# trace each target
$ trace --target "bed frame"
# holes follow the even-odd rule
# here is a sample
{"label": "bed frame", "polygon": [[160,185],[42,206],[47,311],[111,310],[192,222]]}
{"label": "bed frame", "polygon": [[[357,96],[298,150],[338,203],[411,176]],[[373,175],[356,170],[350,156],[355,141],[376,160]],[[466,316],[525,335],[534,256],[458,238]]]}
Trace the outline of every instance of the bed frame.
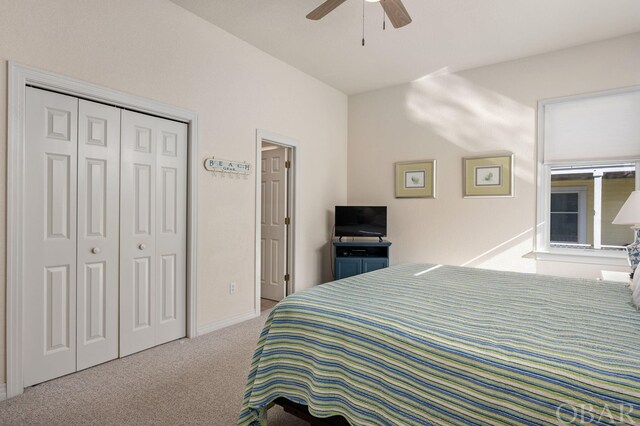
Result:
{"label": "bed frame", "polygon": [[284,411],[295,416],[296,417],[307,422],[312,426],[349,426],[349,422],[341,416],[334,416],[326,418],[319,418],[315,417],[310,414],[306,405],[296,403],[282,397],[279,397],[273,402],[282,407]]}

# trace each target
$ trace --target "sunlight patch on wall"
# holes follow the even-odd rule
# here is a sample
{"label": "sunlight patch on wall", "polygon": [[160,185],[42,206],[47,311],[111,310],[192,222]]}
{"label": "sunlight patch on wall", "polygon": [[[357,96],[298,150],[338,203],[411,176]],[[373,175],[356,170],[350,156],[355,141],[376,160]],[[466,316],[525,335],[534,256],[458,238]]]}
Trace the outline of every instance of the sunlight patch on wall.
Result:
{"label": "sunlight patch on wall", "polygon": [[532,238],[528,238],[520,242],[501,251],[485,261],[481,262],[473,266],[478,268],[503,271],[513,271],[529,273],[539,273],[539,268],[538,263],[527,255],[531,252]]}
{"label": "sunlight patch on wall", "polygon": [[534,160],[531,155],[535,136],[535,109],[519,103],[505,96],[480,86],[465,78],[450,72],[447,67],[411,82],[406,97],[406,106],[410,119],[417,124],[429,129],[451,143],[465,150],[471,155],[482,154],[486,152],[507,151],[516,153],[516,169],[517,177],[533,183]]}
{"label": "sunlight patch on wall", "polygon": [[[521,233],[499,244],[468,261],[464,263],[460,266],[481,267],[479,268],[502,270],[517,270],[520,272],[536,272],[536,267],[535,263],[525,256],[531,251],[533,243],[533,228],[529,228]],[[518,262],[517,269],[514,269],[514,262]]]}

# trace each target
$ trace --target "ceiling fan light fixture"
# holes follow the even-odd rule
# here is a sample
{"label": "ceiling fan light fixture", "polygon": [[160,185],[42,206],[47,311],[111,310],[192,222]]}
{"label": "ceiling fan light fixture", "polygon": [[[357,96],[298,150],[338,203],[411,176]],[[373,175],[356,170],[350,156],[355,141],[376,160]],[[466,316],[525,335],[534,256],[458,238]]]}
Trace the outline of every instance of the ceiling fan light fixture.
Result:
{"label": "ceiling fan light fixture", "polygon": [[[376,2],[381,5],[385,13],[395,28],[400,28],[412,22],[412,20],[401,0],[365,0],[368,2]],[[323,3],[307,15],[307,18],[313,20],[317,20],[321,19],[347,0],[325,0]],[[364,1],[363,3],[363,10],[364,8]]]}

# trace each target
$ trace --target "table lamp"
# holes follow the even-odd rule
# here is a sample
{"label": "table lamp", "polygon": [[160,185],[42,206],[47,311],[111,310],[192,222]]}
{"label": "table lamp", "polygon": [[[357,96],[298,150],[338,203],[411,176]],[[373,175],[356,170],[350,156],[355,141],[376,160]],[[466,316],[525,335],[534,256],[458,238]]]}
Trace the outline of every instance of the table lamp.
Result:
{"label": "table lamp", "polygon": [[631,275],[632,277],[640,261],[640,189],[632,192],[611,224],[627,225],[631,225],[635,235],[635,241],[627,246],[626,248],[631,268]]}

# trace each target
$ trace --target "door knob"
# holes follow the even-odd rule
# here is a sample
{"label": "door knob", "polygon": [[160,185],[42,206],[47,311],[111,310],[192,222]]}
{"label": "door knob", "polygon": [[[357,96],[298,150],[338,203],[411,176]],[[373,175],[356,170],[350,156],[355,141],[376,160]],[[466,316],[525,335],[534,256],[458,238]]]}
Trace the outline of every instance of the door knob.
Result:
{"label": "door knob", "polygon": [[101,250],[99,249],[101,248],[95,247],[91,249],[91,251],[93,254],[97,254],[100,253]]}
{"label": "door knob", "polygon": [[138,247],[140,250],[144,250],[146,247],[147,246],[143,243],[142,243],[138,245]]}

